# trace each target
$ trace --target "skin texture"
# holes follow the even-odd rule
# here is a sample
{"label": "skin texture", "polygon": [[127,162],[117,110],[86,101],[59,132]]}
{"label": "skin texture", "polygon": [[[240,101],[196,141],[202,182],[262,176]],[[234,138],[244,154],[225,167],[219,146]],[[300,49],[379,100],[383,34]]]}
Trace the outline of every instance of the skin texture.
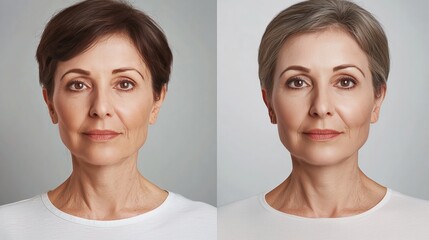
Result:
{"label": "skin texture", "polygon": [[[114,34],[99,39],[91,48],[69,60],[58,64],[54,79],[55,85],[53,96],[49,97],[45,88],[43,94],[48,107],[53,124],[57,123],[62,141],[71,152],[73,165],[73,171],[69,179],[53,191],[49,192],[48,195],[53,204],[61,210],[70,214],[85,218],[102,220],[128,218],[151,210],[159,206],[169,194],[151,183],[141,176],[137,168],[137,161],[138,151],[143,145],[147,137],[148,125],[155,123],[160,108],[166,92],[164,87],[159,100],[154,100],[152,90],[152,81],[150,73],[139,53],[127,36],[120,34]],[[114,132],[113,137],[106,139],[94,134],[93,130],[109,130]]]}
{"label": "skin texture", "polygon": [[[267,202],[276,209],[291,214],[307,217],[344,217],[364,212],[377,204],[385,196],[386,189],[364,175],[358,167],[358,151],[368,138],[370,124],[377,121],[385,92],[384,86],[379,97],[375,96],[367,57],[352,37],[342,30],[332,27],[320,32],[301,34],[287,40],[280,51],[274,75],[273,91],[269,94],[263,89],[263,97],[269,111],[271,122],[277,124],[281,141],[291,154],[293,169],[291,174],[282,184],[266,195]],[[320,136],[309,134],[316,129],[334,129],[337,133],[328,138],[319,138]]]}

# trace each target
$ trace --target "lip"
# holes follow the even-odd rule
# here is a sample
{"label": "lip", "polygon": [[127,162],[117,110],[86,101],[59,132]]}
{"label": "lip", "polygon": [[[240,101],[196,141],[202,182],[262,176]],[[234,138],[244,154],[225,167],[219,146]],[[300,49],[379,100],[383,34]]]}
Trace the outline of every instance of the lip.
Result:
{"label": "lip", "polygon": [[318,141],[328,141],[333,139],[343,133],[341,132],[330,129],[311,129],[307,131],[305,131],[302,133],[311,139],[311,140]]}
{"label": "lip", "polygon": [[121,134],[117,132],[112,130],[101,130],[95,129],[97,130],[92,130],[84,132],[82,133],[90,139],[94,141],[107,141],[113,139],[119,135]]}

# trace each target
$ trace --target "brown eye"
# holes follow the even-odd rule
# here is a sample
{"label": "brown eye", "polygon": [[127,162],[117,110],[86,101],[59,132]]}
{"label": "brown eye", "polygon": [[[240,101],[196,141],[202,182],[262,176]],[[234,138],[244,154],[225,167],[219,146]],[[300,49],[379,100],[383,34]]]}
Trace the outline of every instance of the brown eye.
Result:
{"label": "brown eye", "polygon": [[76,87],[74,88],[79,90],[84,88],[84,84],[82,83],[76,83],[72,86]]}
{"label": "brown eye", "polygon": [[290,88],[294,89],[298,89],[303,88],[309,86],[309,84],[304,80],[300,78],[296,77],[294,78],[292,78],[287,81],[287,86]]}
{"label": "brown eye", "polygon": [[350,78],[341,78],[336,85],[341,88],[346,89],[350,89],[354,87],[355,87],[356,83],[356,81],[354,79]]}
{"label": "brown eye", "polygon": [[127,91],[132,90],[135,86],[135,85],[132,81],[128,80],[121,80],[117,85],[117,89]]}
{"label": "brown eye", "polygon": [[69,90],[76,91],[81,91],[87,88],[87,87],[84,82],[78,81],[74,81],[70,82],[67,86]]}

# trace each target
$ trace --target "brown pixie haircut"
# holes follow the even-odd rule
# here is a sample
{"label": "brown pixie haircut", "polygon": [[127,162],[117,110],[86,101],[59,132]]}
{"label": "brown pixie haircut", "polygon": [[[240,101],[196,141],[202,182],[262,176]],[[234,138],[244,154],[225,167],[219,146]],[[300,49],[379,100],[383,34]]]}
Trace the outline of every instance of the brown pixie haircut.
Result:
{"label": "brown pixie haircut", "polygon": [[279,13],[268,25],[260,43],[258,60],[259,64],[259,76],[262,88],[264,88],[270,97],[272,92],[275,68],[279,51],[287,39],[298,34],[317,32],[322,31],[330,27],[336,27],[345,31],[350,34],[366,54],[369,62],[369,68],[371,72],[375,96],[379,96],[381,88],[386,84],[389,72],[390,64],[388,42],[385,34],[379,22],[367,11],[354,3],[344,0],[309,0],[295,4]]}
{"label": "brown pixie haircut", "polygon": [[86,0],[71,6],[63,10],[54,16],[48,23],[42,35],[37,51],[36,56],[39,66],[39,81],[42,87],[47,89],[48,97],[52,99],[54,87],[54,75],[59,61],[66,61],[76,56],[91,47],[96,41],[105,36],[118,33],[124,34],[131,39],[150,72],[152,80],[154,100],[158,100],[160,96],[163,86],[167,86],[171,70],[172,58],[172,54],[165,36],[159,26],[147,15],[124,2],[112,0]]}

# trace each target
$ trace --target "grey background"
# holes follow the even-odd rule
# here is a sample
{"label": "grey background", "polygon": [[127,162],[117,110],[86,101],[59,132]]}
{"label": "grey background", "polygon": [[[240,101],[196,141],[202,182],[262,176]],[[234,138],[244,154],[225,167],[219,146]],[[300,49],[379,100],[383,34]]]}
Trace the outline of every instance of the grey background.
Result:
{"label": "grey background", "polygon": [[[267,112],[261,97],[258,75],[257,53],[261,37],[268,23],[282,10],[299,1],[275,0],[256,1],[240,0],[231,1],[225,0],[218,0],[218,59],[218,100],[218,129],[218,206],[270,190],[282,182],[291,172],[291,163],[289,154],[279,140],[276,126],[270,124]],[[355,2],[374,14],[384,27],[389,40],[391,57],[391,71],[389,76],[387,96],[382,107],[379,121],[371,127],[369,139],[359,153],[360,166],[367,175],[382,184],[395,190],[412,196],[429,200],[429,157],[429,106],[429,58],[429,34],[427,22],[427,11],[429,7],[429,1],[422,0],[406,1],[378,0],[356,0]]]}
{"label": "grey background", "polygon": [[[171,83],[157,123],[149,128],[148,140],[140,152],[139,167],[144,176],[161,187],[183,195],[194,200],[200,200],[216,206],[216,2],[212,0],[162,0],[151,0],[139,1],[129,1],[136,7],[150,15],[163,29],[172,48],[174,59]],[[62,143],[59,136],[57,126],[51,123],[38,83],[38,68],[34,55],[44,27],[53,14],[75,2],[74,0],[18,0],[0,1],[0,84],[0,205],[28,198],[54,188],[65,180],[71,172],[71,162],[69,152]]]}

